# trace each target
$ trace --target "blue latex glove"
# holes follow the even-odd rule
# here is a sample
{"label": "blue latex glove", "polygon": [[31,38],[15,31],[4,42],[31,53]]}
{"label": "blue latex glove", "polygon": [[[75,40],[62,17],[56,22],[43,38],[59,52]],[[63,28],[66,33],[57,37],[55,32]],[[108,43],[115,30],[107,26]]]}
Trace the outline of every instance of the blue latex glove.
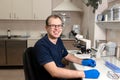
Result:
{"label": "blue latex glove", "polygon": [[85,75],[85,78],[89,78],[96,79],[98,78],[100,74],[98,70],[94,69],[90,69],[92,70],[86,70],[84,71]]}
{"label": "blue latex glove", "polygon": [[87,66],[95,67],[96,65],[96,64],[95,60],[91,59],[83,59],[82,61],[82,65]]}

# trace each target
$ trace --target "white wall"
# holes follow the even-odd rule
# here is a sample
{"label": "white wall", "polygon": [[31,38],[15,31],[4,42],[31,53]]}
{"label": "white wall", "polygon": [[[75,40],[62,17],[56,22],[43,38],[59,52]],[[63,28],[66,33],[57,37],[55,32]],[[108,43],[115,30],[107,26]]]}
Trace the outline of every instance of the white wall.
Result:
{"label": "white wall", "polygon": [[84,38],[90,39],[92,42],[93,45],[94,37],[94,29],[95,17],[94,19],[95,14],[93,12],[93,8],[89,7],[87,7],[84,3],[83,6],[84,7],[83,10],[84,10],[82,24],[82,32],[83,30],[82,34],[84,35]]}
{"label": "white wall", "polygon": [[91,12],[93,11],[93,8],[91,7],[87,7],[85,6],[87,5],[83,4],[84,9],[83,7],[84,11],[84,13],[83,17],[82,26],[83,34],[84,36],[92,41],[92,46],[95,47],[96,43],[95,45],[97,39],[98,40],[105,40],[106,38],[106,29],[100,27],[100,25],[96,24],[97,14],[98,14],[102,13],[106,8],[107,10],[108,5],[107,4],[107,0],[102,0],[102,4],[100,5],[99,6],[95,13]]}

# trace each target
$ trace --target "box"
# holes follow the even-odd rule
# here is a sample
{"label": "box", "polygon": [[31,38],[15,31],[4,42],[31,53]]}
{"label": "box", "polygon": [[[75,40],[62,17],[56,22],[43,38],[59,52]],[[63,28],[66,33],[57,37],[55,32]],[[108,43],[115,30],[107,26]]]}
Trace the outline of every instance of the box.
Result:
{"label": "box", "polygon": [[113,11],[113,20],[120,20],[120,7],[116,8],[114,8]]}

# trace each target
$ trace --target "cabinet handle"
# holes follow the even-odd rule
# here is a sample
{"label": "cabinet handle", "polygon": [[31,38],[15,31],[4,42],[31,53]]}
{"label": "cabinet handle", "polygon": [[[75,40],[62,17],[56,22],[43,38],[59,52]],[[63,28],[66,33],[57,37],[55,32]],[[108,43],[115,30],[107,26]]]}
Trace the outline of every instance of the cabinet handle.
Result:
{"label": "cabinet handle", "polygon": [[12,14],[10,12],[9,16],[11,20],[12,17]]}
{"label": "cabinet handle", "polygon": [[16,13],[14,13],[14,18],[16,18]]}
{"label": "cabinet handle", "polygon": [[35,13],[34,15],[34,19],[38,19],[38,17]]}
{"label": "cabinet handle", "polygon": [[36,17],[35,12],[34,14],[34,20]]}

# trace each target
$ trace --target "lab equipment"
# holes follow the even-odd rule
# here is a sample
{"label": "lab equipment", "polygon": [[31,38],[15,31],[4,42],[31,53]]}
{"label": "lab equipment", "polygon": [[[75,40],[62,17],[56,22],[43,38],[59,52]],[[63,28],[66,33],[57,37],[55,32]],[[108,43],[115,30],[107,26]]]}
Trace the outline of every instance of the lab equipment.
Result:
{"label": "lab equipment", "polygon": [[107,56],[115,56],[115,54],[116,46],[117,46],[115,42],[107,42],[106,45]]}
{"label": "lab equipment", "polygon": [[105,47],[106,43],[103,43],[99,44],[96,54],[96,58],[101,58],[101,56],[103,52],[105,49]]}
{"label": "lab equipment", "polygon": [[90,69],[92,70],[86,70],[84,71],[85,75],[85,78],[89,78],[96,79],[98,78],[100,74],[98,70],[94,69]]}
{"label": "lab equipment", "polygon": [[115,79],[119,79],[119,77],[116,73],[112,71],[108,71],[107,75],[109,78],[113,80],[113,79],[117,80]]}
{"label": "lab equipment", "polygon": [[95,67],[96,66],[96,62],[92,59],[83,59],[82,61],[82,65],[86,66]]}
{"label": "lab equipment", "polygon": [[73,30],[71,32],[74,36],[76,40],[77,44],[76,43],[76,47],[81,49],[81,53],[90,53],[91,51],[91,40],[90,40],[83,38],[83,36],[77,33]]}
{"label": "lab equipment", "polygon": [[120,43],[118,41],[117,46],[116,56],[119,60],[120,58]]}
{"label": "lab equipment", "polygon": [[74,24],[72,28],[73,31],[75,31],[75,33],[80,34],[80,25]]}
{"label": "lab equipment", "polygon": [[75,36],[75,39],[79,40],[83,38],[83,36],[77,33],[76,29],[74,29],[70,32]]}
{"label": "lab equipment", "polygon": [[113,64],[107,61],[105,61],[105,65],[113,71],[117,73],[120,73],[120,68]]}

